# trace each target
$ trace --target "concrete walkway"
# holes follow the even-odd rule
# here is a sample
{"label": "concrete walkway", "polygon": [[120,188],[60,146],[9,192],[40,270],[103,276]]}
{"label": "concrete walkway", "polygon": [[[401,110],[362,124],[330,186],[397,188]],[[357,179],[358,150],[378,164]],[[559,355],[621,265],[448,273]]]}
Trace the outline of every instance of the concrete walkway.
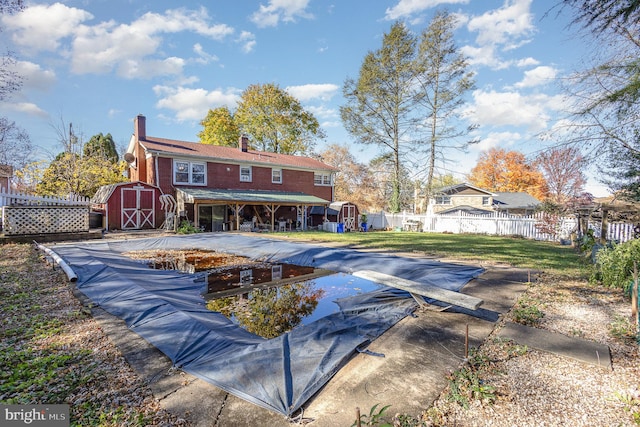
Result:
{"label": "concrete walkway", "polygon": [[500,337],[510,339],[521,345],[525,345],[532,348],[566,357],[589,364],[611,369],[612,366],[609,347],[598,343],[545,330],[514,323],[508,323],[496,334]]}

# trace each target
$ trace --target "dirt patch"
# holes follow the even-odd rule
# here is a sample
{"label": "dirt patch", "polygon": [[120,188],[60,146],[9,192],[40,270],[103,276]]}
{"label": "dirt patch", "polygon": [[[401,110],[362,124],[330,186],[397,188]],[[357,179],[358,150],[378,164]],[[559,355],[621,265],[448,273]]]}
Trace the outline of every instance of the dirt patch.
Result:
{"label": "dirt patch", "polygon": [[[222,267],[241,266],[258,265],[259,263],[246,257],[240,256],[214,251],[194,249],[187,249],[183,250],[153,250],[131,251],[123,253],[123,255],[133,259],[146,261],[151,268],[169,270],[173,270],[188,271],[193,270],[198,271],[211,270]],[[187,265],[192,267],[186,268]]]}

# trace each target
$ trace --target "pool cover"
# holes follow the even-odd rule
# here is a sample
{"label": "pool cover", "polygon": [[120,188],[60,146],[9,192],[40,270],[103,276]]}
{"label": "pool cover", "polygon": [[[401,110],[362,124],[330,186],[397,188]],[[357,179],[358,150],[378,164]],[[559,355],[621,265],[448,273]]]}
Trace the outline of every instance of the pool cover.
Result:
{"label": "pool cover", "polygon": [[368,269],[456,291],[482,272],[481,268],[422,259],[336,248],[228,233],[204,233],[195,235],[127,240],[104,240],[96,242],[57,245],[50,248],[70,266],[78,276],[76,284],[80,291],[108,312],[123,319],[129,327],[169,357],[175,366],[236,396],[290,417],[330,379],[355,352],[364,350],[368,344],[416,308],[416,303],[407,292],[386,287],[379,290],[336,300],[341,310],[307,325],[302,325],[276,338],[264,339],[237,326],[225,316],[207,309],[202,295],[204,286],[198,274],[187,274],[174,271],[149,269],[146,265],[122,255],[123,252],[145,250],[205,249],[246,256],[255,260],[296,264],[347,273]]}

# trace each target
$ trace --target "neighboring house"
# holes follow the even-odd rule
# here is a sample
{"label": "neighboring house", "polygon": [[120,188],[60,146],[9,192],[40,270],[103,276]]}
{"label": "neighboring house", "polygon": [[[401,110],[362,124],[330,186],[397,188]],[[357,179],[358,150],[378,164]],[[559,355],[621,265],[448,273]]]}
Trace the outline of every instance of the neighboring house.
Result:
{"label": "neighboring house", "polygon": [[306,229],[309,210],[314,206],[326,207],[332,202],[334,195],[334,177],[337,169],[309,157],[250,150],[246,136],[240,139],[238,148],[173,140],[148,136],[146,132],[146,118],[140,114],[134,121],[134,132],[124,158],[129,164],[129,180],[143,182],[159,187],[165,195],[172,195],[175,199],[178,215],[191,221],[198,227],[206,231],[269,229],[274,230],[282,227]]}
{"label": "neighboring house", "polygon": [[11,182],[13,175],[13,166],[9,165],[0,164],[0,191],[4,190],[5,191],[9,190]]}
{"label": "neighboring house", "polygon": [[526,193],[520,192],[511,193],[507,192],[491,192],[466,183],[441,188],[435,191],[429,203],[429,209],[432,213],[441,214],[450,214],[460,212],[464,212],[476,215],[490,215],[497,211],[509,214],[522,215],[527,215],[532,214],[540,203],[538,200]]}

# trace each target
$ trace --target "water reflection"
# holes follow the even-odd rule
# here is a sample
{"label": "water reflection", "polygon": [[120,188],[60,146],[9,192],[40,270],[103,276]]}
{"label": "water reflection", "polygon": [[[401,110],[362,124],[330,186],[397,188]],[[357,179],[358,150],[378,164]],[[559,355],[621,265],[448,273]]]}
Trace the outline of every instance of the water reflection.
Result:
{"label": "water reflection", "polygon": [[290,284],[264,289],[255,289],[250,292],[238,295],[211,300],[206,304],[210,310],[217,311],[232,319],[248,331],[266,338],[274,338],[292,329],[301,323],[303,318],[310,315],[316,308],[319,301],[325,294],[325,290],[315,288],[313,279],[305,282]]}
{"label": "water reflection", "polygon": [[204,295],[209,309],[224,314],[238,325],[255,334],[268,338],[274,338],[302,324],[309,324],[340,309],[335,300],[378,289],[381,285],[349,275],[310,267],[283,263],[279,264],[261,263],[245,257],[214,251],[195,249],[151,250],[126,252],[127,256],[139,260],[154,269],[175,270],[199,275],[196,280],[204,281]]}

